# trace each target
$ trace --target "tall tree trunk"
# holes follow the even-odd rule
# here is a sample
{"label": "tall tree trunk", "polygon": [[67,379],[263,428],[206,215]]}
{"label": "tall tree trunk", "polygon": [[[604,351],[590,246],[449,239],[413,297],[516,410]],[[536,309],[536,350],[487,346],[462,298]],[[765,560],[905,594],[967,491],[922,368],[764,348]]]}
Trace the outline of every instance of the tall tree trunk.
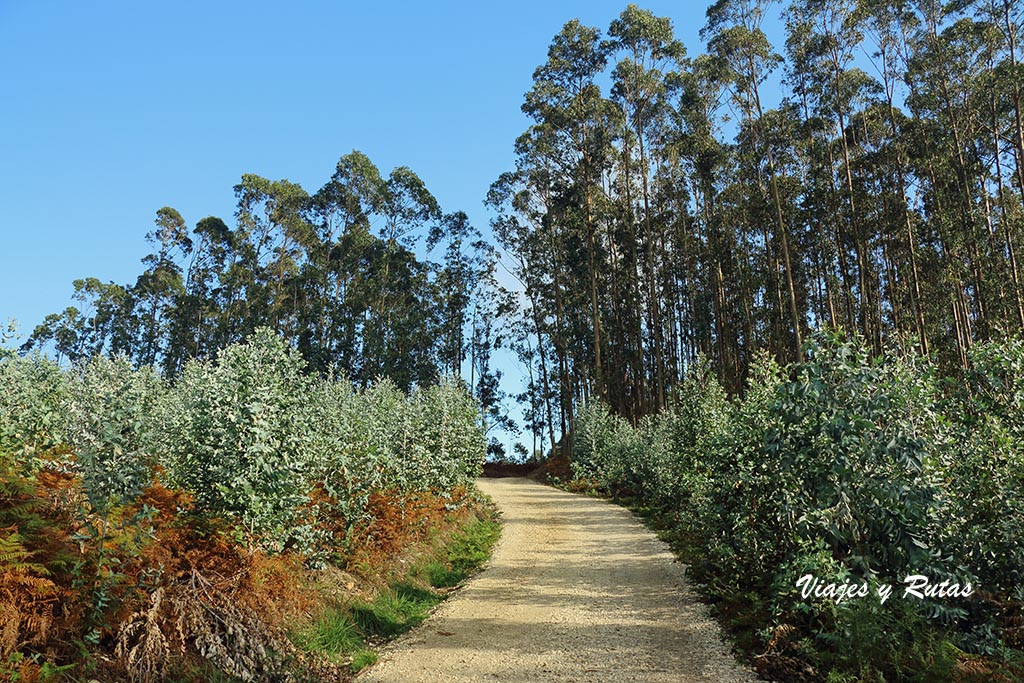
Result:
{"label": "tall tree trunk", "polygon": [[660,314],[660,307],[656,286],[657,270],[655,258],[654,237],[650,214],[650,204],[648,178],[648,168],[643,139],[642,128],[638,122],[638,149],[640,158],[641,176],[644,211],[645,236],[648,267],[648,300],[650,325],[653,333],[653,344],[652,348],[655,362],[654,413],[665,408],[665,371],[663,353],[664,352]]}
{"label": "tall tree trunk", "polygon": [[[790,251],[788,233],[785,222],[773,153],[769,142],[762,129],[761,134],[769,169],[769,180],[775,212],[775,217],[780,238],[788,292],[789,311],[793,328],[795,357],[797,361],[803,362],[802,335],[802,322],[798,307],[794,283],[792,261]],[[758,93],[755,88],[754,95],[759,127],[763,126],[763,113]]]}
{"label": "tall tree trunk", "polygon": [[992,129],[994,150],[994,160],[996,168],[997,194],[1002,212],[1000,219],[1009,262],[1009,268],[1013,285],[1015,310],[1019,327],[1024,331],[1024,302],[1022,298],[1020,275],[1010,227],[1010,221],[1006,214],[1007,200],[1003,178],[998,120],[998,104],[994,95],[991,101],[991,108],[993,123]]}

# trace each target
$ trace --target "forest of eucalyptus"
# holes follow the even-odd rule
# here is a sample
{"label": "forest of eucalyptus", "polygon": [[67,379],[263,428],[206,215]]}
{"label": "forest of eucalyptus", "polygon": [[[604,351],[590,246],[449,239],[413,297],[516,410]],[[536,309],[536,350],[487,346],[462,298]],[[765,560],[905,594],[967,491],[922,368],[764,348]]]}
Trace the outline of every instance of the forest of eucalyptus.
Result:
{"label": "forest of eucalyptus", "polygon": [[[705,54],[688,59],[668,20],[631,5],[604,32],[571,20],[555,38],[522,107],[533,123],[516,141],[517,164],[493,184],[487,201],[496,212],[494,235],[525,293],[515,341],[529,371],[527,427],[570,457],[571,487],[622,497],[652,519],[688,565],[687,572],[755,670],[770,681],[1015,681],[1024,679],[1024,422],[1024,307],[1019,259],[1024,235],[1024,71],[1017,56],[1024,33],[1024,4],[1007,1],[796,0],[782,7],[756,0],[720,0],[707,10]],[[800,594],[795,585],[807,574],[827,581],[899,584],[912,574],[980,588],[971,601],[838,601]],[[782,29],[785,44],[773,47],[761,26]]]}
{"label": "forest of eucalyptus", "polygon": [[[522,107],[533,123],[515,142],[516,166],[493,183],[487,198],[497,250],[487,244],[463,213],[444,214],[418,177],[404,167],[385,177],[359,152],[343,156],[332,179],[312,196],[293,183],[246,175],[237,187],[236,227],[212,217],[199,221],[192,233],[174,209],[160,209],[144,274],[130,287],[85,279],[74,283],[79,307],[48,317],[26,346],[48,343],[69,360],[115,351],[175,375],[188,357],[205,357],[265,324],[277,330],[319,371],[332,369],[364,385],[383,374],[405,388],[470,369],[469,383],[496,423],[504,419],[492,350],[508,343],[529,369],[522,398],[535,449],[572,436],[576,406],[596,396],[633,421],[669,406],[687,369],[703,354],[729,393],[741,392],[753,356],[765,350],[781,362],[802,360],[802,341],[823,325],[858,333],[877,355],[888,345],[933,353],[946,369],[965,368],[972,343],[1014,334],[1024,328],[1024,285],[1018,260],[1024,233],[1024,67],[1020,63],[1024,8],[1011,1],[797,0],[784,6],[762,0],[720,0],[707,10],[704,53],[689,58],[668,20],[631,5],[603,32],[573,19],[556,35]],[[426,234],[428,253],[444,247],[439,263],[418,259],[415,241]],[[518,300],[497,284],[498,264],[517,281]],[[784,44],[772,46],[762,27],[766,23],[784,33]]]}
{"label": "forest of eucalyptus", "polygon": [[[312,196],[296,183],[246,174],[234,188],[237,201],[234,229],[212,215],[199,221],[191,232],[179,211],[166,206],[157,211],[155,227],[146,237],[156,251],[142,259],[146,269],[131,286],[88,278],[74,281],[75,305],[45,318],[21,349],[52,348],[59,361],[79,362],[98,355],[124,355],[136,365],[160,367],[166,377],[176,377],[189,359],[209,359],[226,346],[249,338],[261,325],[271,328],[301,353],[310,371],[341,376],[362,388],[385,376],[403,390],[432,384],[444,377],[461,377],[468,356],[469,383],[483,410],[483,420],[493,426],[508,423],[499,399],[500,370],[491,369],[491,352],[500,342],[496,320],[507,312],[507,296],[493,281],[494,253],[463,212],[445,214],[422,180],[406,166],[395,169],[385,178],[366,156],[356,151],[341,157],[332,178]],[[429,253],[440,252],[440,263],[417,257],[414,249],[423,236]]]}
{"label": "forest of eucalyptus", "polygon": [[[934,353],[947,368],[965,367],[972,343],[1019,332],[1024,324],[1020,259],[1024,229],[1024,125],[1022,119],[1024,5],[1010,1],[797,0],[781,8],[785,43],[772,46],[761,26],[772,23],[775,3],[758,0],[720,0],[707,10],[705,53],[691,58],[673,34],[671,22],[631,5],[604,32],[572,20],[557,34],[522,106],[533,122],[516,142],[517,166],[494,183],[487,202],[499,213],[493,230],[525,292],[520,347],[531,368],[529,424],[555,443],[559,433],[572,435],[574,406],[591,396],[605,399],[616,412],[635,420],[670,405],[688,367],[703,354],[729,392],[741,391],[751,360],[762,349],[783,363],[802,359],[802,340],[815,328],[833,325],[860,334],[877,354],[890,344]],[[764,101],[775,98],[781,71],[782,100],[771,109]]]}

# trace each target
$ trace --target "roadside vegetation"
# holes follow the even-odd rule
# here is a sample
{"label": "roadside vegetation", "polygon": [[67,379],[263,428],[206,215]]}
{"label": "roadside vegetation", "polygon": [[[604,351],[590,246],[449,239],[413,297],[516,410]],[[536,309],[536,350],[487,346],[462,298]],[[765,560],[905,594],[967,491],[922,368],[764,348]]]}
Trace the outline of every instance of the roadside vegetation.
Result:
{"label": "roadside vegetation", "polygon": [[[188,220],[169,205],[157,210],[142,271],[129,283],[74,280],[71,305],[44,318],[21,347],[21,353],[49,352],[69,369],[36,355],[0,357],[0,674],[19,680],[285,680],[345,676],[369,662],[378,640],[412,625],[484,555],[486,517],[471,484],[484,456],[504,453],[494,429],[514,432],[497,351],[512,351],[524,373],[522,423],[532,442],[505,456],[555,456],[544,467],[570,485],[638,502],[678,546],[691,572],[760,673],[780,680],[843,681],[1022,680],[1024,673],[1024,280],[1019,262],[1024,241],[1024,3],[1007,0],[716,0],[705,11],[699,45],[682,45],[670,19],[631,4],[602,29],[572,18],[554,36],[521,103],[529,124],[514,141],[514,162],[489,187],[490,236],[460,211],[445,212],[420,178],[404,165],[384,173],[360,152],[346,153],[319,189],[245,173],[234,187],[234,217]],[[928,600],[802,596],[795,582],[803,576],[899,587],[913,573],[974,588],[970,597]],[[412,575],[388,569],[406,544],[431,543],[431,531],[460,519],[470,525],[461,555],[436,554]]]}
{"label": "roadside vegetation", "polygon": [[[967,371],[943,380],[927,357],[901,352],[871,360],[861,341],[836,334],[817,334],[806,347],[807,361],[783,368],[765,358],[755,366],[743,398],[730,401],[706,364],[696,365],[679,388],[671,409],[633,425],[594,401],[579,412],[571,465],[577,490],[597,490],[631,502],[659,528],[689,565],[689,571],[756,670],[771,679],[789,681],[1015,681],[1024,676],[1024,549],[1019,540],[1024,537],[1024,343],[1014,341],[974,346]],[[911,574],[973,587],[972,596],[918,599],[902,593]],[[838,601],[831,596],[803,596],[796,582],[808,573],[826,583],[868,585],[868,595]],[[883,603],[875,592],[882,583],[894,586],[894,594]]]}
{"label": "roadside vegetation", "polygon": [[416,549],[414,563],[410,566],[401,563],[402,571],[396,570],[372,598],[354,598],[325,608],[305,626],[292,632],[292,641],[305,652],[325,655],[333,662],[347,665],[355,673],[377,660],[376,647],[422,623],[434,607],[444,600],[449,592],[459,586],[488,559],[492,547],[500,533],[500,527],[490,508],[478,508],[470,511],[453,526],[459,530],[452,533],[434,533],[423,547]]}
{"label": "roadside vegetation", "polygon": [[309,374],[298,352],[269,330],[259,330],[245,343],[230,345],[210,359],[190,361],[173,382],[121,358],[96,357],[63,369],[40,355],[0,357],[0,679],[27,681],[95,679],[107,681],[342,680],[372,660],[379,642],[410,627],[485,558],[496,528],[484,500],[470,487],[486,452],[477,404],[460,385],[449,382],[404,393],[386,380],[358,390],[345,381]]}

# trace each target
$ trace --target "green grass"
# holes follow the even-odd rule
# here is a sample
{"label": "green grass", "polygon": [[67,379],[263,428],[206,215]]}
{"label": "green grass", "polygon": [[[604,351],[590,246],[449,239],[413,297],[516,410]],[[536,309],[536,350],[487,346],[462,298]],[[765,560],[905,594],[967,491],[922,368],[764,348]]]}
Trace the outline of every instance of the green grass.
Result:
{"label": "green grass", "polygon": [[298,647],[308,652],[320,652],[336,663],[349,660],[349,667],[354,673],[376,661],[377,655],[373,650],[368,648],[363,634],[350,612],[348,608],[335,608],[322,613],[317,620],[294,635],[293,640]]}
{"label": "green grass", "polygon": [[447,547],[445,558],[432,560],[425,565],[424,571],[431,585],[437,588],[450,588],[460,584],[487,561],[494,544],[500,536],[500,524],[490,518],[474,522],[466,530],[455,535]]}
{"label": "green grass", "polygon": [[492,519],[473,520],[463,531],[455,534],[436,555],[420,562],[401,580],[394,581],[370,601],[357,601],[322,612],[313,623],[293,634],[294,643],[303,651],[321,653],[337,663],[347,662],[354,673],[377,661],[377,654],[371,647],[391,640],[421,623],[427,618],[431,610],[445,598],[445,592],[432,590],[452,588],[459,585],[486,562],[500,534],[500,525]]}
{"label": "green grass", "polygon": [[344,656],[363,647],[363,638],[356,623],[345,609],[335,609],[324,612],[319,619],[296,635],[296,644],[307,651],[318,651],[333,657]]}
{"label": "green grass", "polygon": [[355,604],[352,608],[352,615],[361,632],[367,636],[379,638],[392,638],[405,632],[422,622],[428,615],[431,609],[444,598],[440,595],[429,590],[417,587],[407,583],[394,583],[387,589],[379,593],[372,602]]}
{"label": "green grass", "polygon": [[464,578],[459,576],[444,562],[440,560],[433,560],[426,564],[423,570],[431,586],[438,588],[450,588],[458,585]]}
{"label": "green grass", "polygon": [[354,654],[350,667],[353,673],[357,673],[364,668],[378,662],[378,656],[377,652],[371,649],[362,649]]}

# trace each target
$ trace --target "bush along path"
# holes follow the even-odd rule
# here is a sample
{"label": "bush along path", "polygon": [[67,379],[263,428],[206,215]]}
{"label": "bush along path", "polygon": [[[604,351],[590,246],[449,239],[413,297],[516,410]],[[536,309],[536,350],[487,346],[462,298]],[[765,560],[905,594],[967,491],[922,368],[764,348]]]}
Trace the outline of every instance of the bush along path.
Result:
{"label": "bush along path", "polygon": [[833,332],[816,334],[805,346],[805,361],[782,368],[764,357],[753,367],[744,396],[728,398],[707,364],[696,364],[675,394],[673,407],[634,425],[594,402],[578,412],[568,487],[609,494],[637,506],[671,541],[689,567],[689,575],[761,675],[779,681],[876,682],[991,681],[1009,683],[1024,680],[1024,426],[1024,341],[976,344],[964,370],[942,376],[932,359],[908,352],[872,358],[861,340]]}
{"label": "bush along path", "polygon": [[295,349],[266,329],[242,343],[226,347],[213,359],[189,362],[173,381],[119,358],[98,357],[65,369],[40,356],[18,357],[0,350],[0,681],[89,681],[144,683],[200,681],[337,681],[369,662],[378,643],[420,621],[446,591],[482,560],[496,529],[474,484],[486,449],[476,402],[454,381],[405,393],[386,380],[365,388],[310,373]]}
{"label": "bush along path", "polygon": [[377,648],[392,640],[423,622],[437,605],[441,603],[483,565],[501,532],[491,505],[473,505],[463,513],[436,524],[432,538],[409,549],[405,556],[395,558],[384,573],[377,567],[378,582],[363,595],[348,594],[333,603],[329,601],[303,626],[292,631],[292,640],[302,652],[326,658],[332,663],[356,672],[377,661]]}
{"label": "bush along path", "polygon": [[569,681],[615,683],[620,681],[665,682],[713,681],[725,683],[756,680],[754,675],[735,662],[706,611],[686,585],[683,566],[675,563],[669,549],[625,509],[600,500],[563,492],[520,477],[481,481],[478,486],[494,500],[503,515],[503,534],[485,571],[469,581],[465,588],[438,608],[429,621],[385,650],[380,662],[358,676],[361,683],[441,683],[495,681],[530,683]]}

